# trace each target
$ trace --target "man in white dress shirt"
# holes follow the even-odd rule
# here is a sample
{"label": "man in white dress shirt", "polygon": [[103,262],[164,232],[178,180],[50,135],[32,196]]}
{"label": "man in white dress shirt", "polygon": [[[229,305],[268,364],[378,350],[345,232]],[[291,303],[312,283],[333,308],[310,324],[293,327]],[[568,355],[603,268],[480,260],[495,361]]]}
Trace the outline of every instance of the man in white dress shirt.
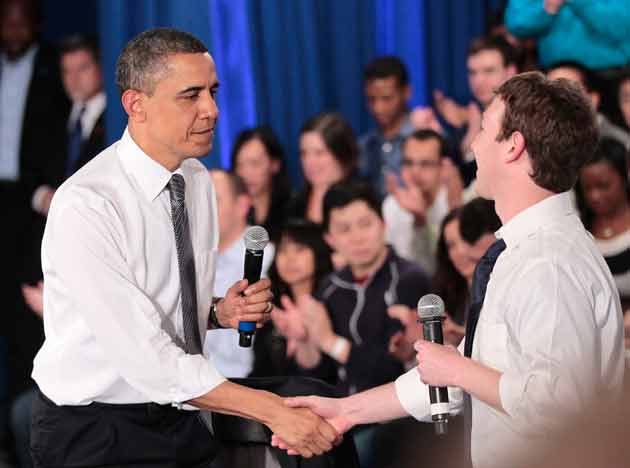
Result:
{"label": "man in white dress shirt", "polygon": [[[308,406],[329,420],[341,432],[360,424],[409,415],[430,421],[428,385],[449,386],[453,412],[462,404],[462,390],[472,397],[471,459],[474,467],[516,466],[539,448],[553,442],[555,433],[570,416],[579,414],[597,399],[611,398],[620,393],[624,373],[622,313],[613,280],[600,253],[573,209],[569,193],[579,170],[595,149],[597,134],[594,112],[579,89],[565,80],[549,81],[540,73],[527,73],[511,78],[498,89],[492,103],[484,112],[481,131],[471,145],[477,161],[478,191],[495,202],[496,210],[504,225],[496,234],[506,247],[494,264],[476,329],[470,358],[463,356],[464,344],[458,350],[424,341],[416,342],[418,366],[389,384],[338,401],[313,397],[288,400],[290,406]],[[291,445],[276,437],[274,442],[287,449]]]}
{"label": "man in white dress shirt", "polygon": [[[244,236],[248,226],[247,218],[251,205],[251,200],[245,184],[238,175],[218,169],[211,169],[210,173],[216,193],[219,227],[219,237],[214,286],[214,296],[222,297],[235,281],[243,278],[245,254]],[[249,375],[253,367],[254,357],[253,347],[240,347],[237,329],[226,329],[207,331],[203,354],[211,359],[223,376],[241,378]],[[264,249],[261,276],[265,277],[274,256],[274,246],[269,242]]]}
{"label": "man in white dress shirt", "polygon": [[191,410],[204,409],[252,418],[294,443],[303,456],[312,456],[330,448],[337,435],[332,427],[310,411],[289,409],[275,394],[243,387],[227,381],[201,353],[201,338],[207,328],[236,327],[239,321],[265,322],[271,309],[268,279],[249,286],[243,279],[232,286],[223,299],[212,298],[218,232],[215,194],[206,169],[194,159],[209,152],[219,111],[214,100],[219,85],[213,60],[200,40],[184,32],[165,28],[146,31],[129,42],[118,59],[116,77],[123,106],[128,115],[128,126],[121,139],[88,163],[57,190],[49,212],[42,252],[44,276],[44,321],[46,340],[35,360],[33,376],[41,391],[34,402],[31,447],[35,466],[208,466],[216,451],[206,415]]}

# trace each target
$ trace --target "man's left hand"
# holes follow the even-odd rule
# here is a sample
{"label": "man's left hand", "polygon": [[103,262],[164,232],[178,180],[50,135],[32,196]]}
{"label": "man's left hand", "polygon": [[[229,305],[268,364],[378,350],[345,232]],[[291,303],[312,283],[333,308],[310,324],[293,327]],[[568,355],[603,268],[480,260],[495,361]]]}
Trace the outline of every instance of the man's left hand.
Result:
{"label": "man's left hand", "polygon": [[250,322],[256,322],[258,328],[262,327],[264,323],[270,319],[270,314],[273,309],[272,299],[274,294],[270,291],[271,283],[269,279],[262,279],[252,285],[248,285],[247,280],[241,280],[234,284],[227,292],[225,296],[217,305],[217,319],[223,327],[237,329],[239,322],[243,321]]}
{"label": "man's left hand", "polygon": [[458,386],[457,381],[458,374],[465,359],[454,347],[442,345],[423,340],[419,340],[415,343],[414,347],[417,352],[418,369],[422,381],[426,384],[437,387]]}

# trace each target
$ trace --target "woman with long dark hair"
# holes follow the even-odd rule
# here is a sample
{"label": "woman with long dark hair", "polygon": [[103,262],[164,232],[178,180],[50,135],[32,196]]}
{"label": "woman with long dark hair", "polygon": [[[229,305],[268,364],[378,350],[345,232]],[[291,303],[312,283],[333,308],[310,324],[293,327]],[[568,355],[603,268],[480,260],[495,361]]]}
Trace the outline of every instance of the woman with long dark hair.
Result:
{"label": "woman with long dark hair", "polygon": [[231,162],[231,170],[241,177],[247,187],[252,203],[252,207],[248,216],[248,224],[253,225],[260,225],[266,228],[272,240],[278,240],[279,230],[284,223],[287,202],[291,193],[291,188],[286,169],[283,148],[270,126],[259,126],[243,130],[238,134],[232,151]]}
{"label": "woman with long dark hair", "polygon": [[296,347],[294,343],[288,342],[278,330],[292,325],[288,314],[297,313],[294,303],[301,295],[311,295],[317,291],[322,280],[332,271],[331,252],[323,237],[322,229],[316,224],[305,220],[291,219],[281,231],[274,261],[268,271],[268,277],[271,281],[274,295],[274,304],[276,308],[272,314],[273,320],[257,333],[254,346],[254,366],[251,376],[291,375],[298,370],[291,358]]}

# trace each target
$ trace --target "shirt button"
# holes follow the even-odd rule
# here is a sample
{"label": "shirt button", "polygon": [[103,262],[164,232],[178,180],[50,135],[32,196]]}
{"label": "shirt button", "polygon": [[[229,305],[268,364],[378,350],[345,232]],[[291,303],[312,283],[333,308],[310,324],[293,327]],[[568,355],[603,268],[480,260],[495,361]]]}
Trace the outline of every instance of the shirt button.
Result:
{"label": "shirt button", "polygon": [[393,146],[392,143],[388,142],[384,142],[382,145],[382,150],[384,153],[388,153],[392,151],[393,150]]}

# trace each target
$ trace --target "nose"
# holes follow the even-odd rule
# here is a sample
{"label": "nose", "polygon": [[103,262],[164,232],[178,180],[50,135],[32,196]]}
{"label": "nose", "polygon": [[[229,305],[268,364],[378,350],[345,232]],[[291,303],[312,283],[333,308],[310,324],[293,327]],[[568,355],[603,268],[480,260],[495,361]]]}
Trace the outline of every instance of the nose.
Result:
{"label": "nose", "polygon": [[201,118],[206,118],[214,122],[218,119],[219,114],[219,110],[214,97],[209,93],[204,93],[204,97],[199,102],[199,113]]}

